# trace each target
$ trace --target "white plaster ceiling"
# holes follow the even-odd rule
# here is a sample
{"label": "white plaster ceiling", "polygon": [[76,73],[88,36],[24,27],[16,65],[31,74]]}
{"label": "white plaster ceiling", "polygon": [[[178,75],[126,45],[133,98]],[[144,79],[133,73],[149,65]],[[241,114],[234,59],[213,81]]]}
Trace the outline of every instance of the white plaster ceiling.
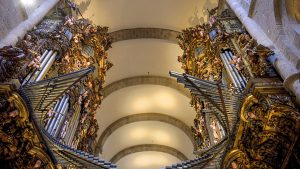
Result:
{"label": "white plaster ceiling", "polygon": [[144,151],[146,152],[140,152],[132,154],[129,155],[123,158],[116,163],[120,169],[156,169],[161,168],[170,164],[172,164],[180,162],[180,160],[172,155],[160,152],[148,151]]}
{"label": "white plaster ceiling", "polygon": [[107,73],[105,85],[107,85],[111,83],[125,78],[144,75],[155,75],[167,77],[170,77],[168,73],[171,70],[182,72],[181,68],[181,64],[177,60],[177,56],[181,55],[182,51],[177,44],[167,42],[163,40],[151,39],[138,39],[134,40],[129,40],[117,42],[112,44],[112,48],[108,52],[109,58],[114,65]]}
{"label": "white plaster ceiling", "polygon": [[92,20],[95,24],[109,26],[111,31],[139,27],[151,27],[171,29],[180,31],[181,29],[198,24],[202,22],[207,19],[207,9],[211,9],[217,5],[217,0],[90,0],[75,0],[80,6],[83,12],[83,16],[87,18]]}
{"label": "white plaster ceiling", "polygon": [[153,85],[138,85],[124,88],[116,91],[106,97],[103,101],[100,108],[97,113],[97,117],[99,126],[98,136],[112,123],[121,118],[127,116],[135,114],[146,113],[160,113],[165,114],[171,116],[180,120],[189,126],[192,125],[195,114],[194,110],[189,103],[190,99],[174,89],[165,86]]}
{"label": "white plaster ceiling", "polygon": [[[207,19],[207,9],[211,9],[217,6],[217,0],[73,0],[79,5],[84,17],[92,20],[95,24],[100,25],[108,26],[110,32],[124,29],[137,28],[160,28],[169,29],[180,31],[185,28],[201,23]],[[159,113],[169,115],[180,120],[189,126],[192,125],[195,113],[189,102],[191,100],[174,89],[165,86],[153,85],[138,85],[121,89],[112,93],[104,99],[97,113],[97,119],[99,123],[98,137],[110,124],[123,117],[130,115],[144,113]],[[168,73],[171,69],[182,73],[181,65],[177,60],[177,56],[183,54],[178,45],[164,40],[150,39],[137,39],[131,40],[121,41],[114,43],[108,53],[108,57],[114,65],[107,73],[105,86],[114,82],[130,77],[145,75],[153,75],[169,77]],[[135,145],[152,143],[165,145],[178,149],[189,158],[193,157],[192,153],[193,149],[189,138],[181,131],[177,128],[168,124],[156,121],[145,121],[128,124],[114,131],[106,141],[103,148],[103,155],[107,160],[121,150]],[[119,160],[117,163],[121,169],[151,169],[158,168],[179,162],[177,158],[165,153],[145,151],[128,155]],[[162,137],[171,138],[168,142],[158,139],[154,132],[162,134]],[[135,138],[127,133],[133,133],[140,130],[140,134]]]}
{"label": "white plaster ceiling", "polygon": [[166,145],[180,151],[181,152],[190,159],[194,158],[193,151],[193,146],[191,140],[187,137],[183,131],[172,125],[166,123],[154,121],[147,121],[145,122],[136,122],[129,124],[122,127],[113,132],[111,136],[107,139],[104,145],[103,150],[102,157],[109,160],[116,154],[125,148],[134,146],[136,145],[149,144]]}

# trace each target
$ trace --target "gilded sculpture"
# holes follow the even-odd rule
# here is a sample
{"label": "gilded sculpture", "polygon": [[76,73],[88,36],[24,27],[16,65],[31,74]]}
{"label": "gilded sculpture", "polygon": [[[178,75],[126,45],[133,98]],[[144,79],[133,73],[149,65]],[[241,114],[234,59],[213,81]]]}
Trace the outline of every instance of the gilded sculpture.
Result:
{"label": "gilded sculpture", "polygon": [[[210,15],[208,22],[201,25],[197,25],[183,30],[181,34],[177,37],[179,41],[179,45],[183,51],[183,55],[178,57],[178,61],[182,63],[182,68],[184,72],[190,75],[200,78],[200,79],[218,82],[221,82],[222,76],[223,64],[219,55],[222,49],[225,48],[231,47],[230,39],[231,35],[224,30],[221,24],[218,20],[218,17],[216,13],[216,8],[209,11]],[[203,116],[202,109],[209,109],[208,103],[198,100],[196,96],[192,94],[192,99],[190,103],[195,108],[197,115],[195,119],[197,122],[191,129],[195,136],[195,142],[197,145],[197,149],[200,150],[210,145],[207,131]]]}
{"label": "gilded sculpture", "polygon": [[[256,82],[256,86],[250,91],[256,95],[249,94],[249,96],[245,98],[240,114],[241,120],[234,144],[231,150],[227,154],[224,160],[223,168],[262,168],[266,169],[277,168],[285,168],[288,164],[295,147],[300,130],[300,115],[299,111],[293,102],[293,99],[285,92],[279,89],[279,86],[273,85],[273,89],[267,84],[260,84]],[[241,156],[245,160],[239,160]],[[264,92],[268,88],[268,92]]]}
{"label": "gilded sculpture", "polygon": [[12,85],[6,84],[0,84],[0,111],[1,115],[0,118],[1,122],[0,127],[0,142],[1,146],[0,153],[0,161],[1,167],[6,168],[22,168],[26,169],[37,168],[54,168],[53,162],[51,160],[49,156],[45,153],[46,149],[41,143],[41,141],[37,135],[37,132],[30,121],[28,109],[26,104],[22,97],[17,93]]}
{"label": "gilded sculpture", "polygon": [[[108,34],[108,27],[93,26],[87,19],[76,19],[67,17],[62,25],[62,29],[67,30],[71,30],[73,37],[70,41],[70,46],[69,50],[63,58],[55,64],[59,74],[63,74],[73,72],[80,69],[95,65],[97,69],[96,74],[89,76],[77,86],[82,86],[83,92],[80,94],[81,87],[75,87],[70,90],[71,99],[70,102],[74,104],[80,102],[83,106],[80,122],[76,132],[76,136],[73,141],[73,145],[76,145],[78,149],[92,153],[96,136],[96,132],[99,128],[95,118],[95,112],[100,105],[103,98],[102,93],[102,89],[105,79],[106,71],[112,67],[112,63],[107,60],[107,51],[111,46],[111,39]],[[68,112],[73,112],[72,107]],[[78,101],[77,98],[81,98]]]}
{"label": "gilded sculpture", "polygon": [[[188,28],[182,31],[178,38],[180,46],[183,51],[182,55],[178,57],[178,61],[182,64],[182,68],[185,73],[202,79],[221,83],[222,77],[230,88],[234,83],[226,77],[225,67],[221,59],[220,54],[225,50],[230,50],[233,54],[233,58],[228,63],[244,76],[247,81],[252,78],[266,77],[270,77],[274,76],[272,68],[267,58],[274,53],[270,49],[259,44],[244,30],[236,17],[227,10],[218,15],[216,9],[209,11],[210,16],[207,23]],[[284,149],[284,143],[288,140],[285,140],[270,131],[271,127],[267,124],[275,123],[284,125],[289,127],[280,129],[288,133],[295,131],[286,131],[297,123],[285,120],[288,117],[277,116],[275,112],[287,113],[288,108],[277,108],[284,103],[288,106],[293,107],[289,110],[294,112],[293,118],[296,119],[294,108],[292,101],[281,95],[268,95],[267,101],[259,101],[251,100],[251,106],[245,111],[241,110],[241,120],[247,123],[247,130],[244,130],[242,141],[239,145],[243,146],[232,150],[234,156],[229,158],[233,158],[226,163],[226,168],[275,168],[279,166],[279,163],[284,163],[285,152],[288,152],[287,148],[281,157],[277,147]],[[216,128],[216,124],[205,125],[204,116],[202,112],[202,108],[210,109],[208,104],[198,100],[196,96],[192,94],[191,106],[195,108],[197,113],[194,126],[191,128],[198,151],[210,146],[211,143],[205,144],[205,140],[208,139],[207,127]],[[276,108],[272,108],[267,106],[271,101],[273,106],[279,106]],[[273,153],[266,152],[268,146]],[[219,136],[218,132],[212,131],[215,136]],[[234,29],[231,28],[230,24],[235,24]],[[201,107],[204,103],[206,106]]]}

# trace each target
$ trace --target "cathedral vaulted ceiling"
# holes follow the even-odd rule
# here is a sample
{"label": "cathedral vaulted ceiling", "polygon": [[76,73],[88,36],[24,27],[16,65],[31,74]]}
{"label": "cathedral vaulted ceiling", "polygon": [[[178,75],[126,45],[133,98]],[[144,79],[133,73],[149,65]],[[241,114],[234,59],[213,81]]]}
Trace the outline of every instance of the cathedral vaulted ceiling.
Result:
{"label": "cathedral vaulted ceiling", "polygon": [[113,161],[122,169],[152,169],[161,167],[184,160],[193,158],[193,142],[192,135],[189,129],[196,114],[189,103],[189,93],[167,74],[171,70],[182,72],[181,65],[177,60],[177,56],[182,54],[182,50],[178,46],[175,38],[182,29],[204,22],[207,18],[207,9],[211,9],[217,5],[217,0],[74,0],[79,6],[84,17],[89,19],[98,25],[108,26],[114,41],[110,50],[108,57],[114,65],[107,74],[104,92],[105,97],[100,108],[97,113],[97,119],[99,123],[98,140],[95,152],[105,159]]}

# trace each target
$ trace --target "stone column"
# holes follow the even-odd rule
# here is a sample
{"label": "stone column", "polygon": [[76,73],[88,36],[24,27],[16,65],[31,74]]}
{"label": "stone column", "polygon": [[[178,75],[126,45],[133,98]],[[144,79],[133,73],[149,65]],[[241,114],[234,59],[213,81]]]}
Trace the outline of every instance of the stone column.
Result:
{"label": "stone column", "polygon": [[18,40],[18,38],[22,38],[25,34],[41,21],[46,14],[60,1],[58,0],[46,0],[41,4],[39,8],[38,8],[29,16],[27,20],[24,21],[17,26],[9,32],[9,33],[5,38],[0,41],[0,47],[6,46],[9,45],[15,45]]}
{"label": "stone column", "polygon": [[245,27],[250,35],[255,39],[256,39],[258,43],[263,45],[269,48],[274,51],[275,51],[275,54],[269,58],[274,67],[284,81],[284,85],[285,89],[292,93],[296,96],[296,102],[299,106],[300,104],[300,70],[299,70],[289,61],[287,59],[280,51],[265,33],[262,29],[254,20],[249,17],[248,18],[248,13],[242,6],[238,0],[226,0],[227,3],[242,23]]}

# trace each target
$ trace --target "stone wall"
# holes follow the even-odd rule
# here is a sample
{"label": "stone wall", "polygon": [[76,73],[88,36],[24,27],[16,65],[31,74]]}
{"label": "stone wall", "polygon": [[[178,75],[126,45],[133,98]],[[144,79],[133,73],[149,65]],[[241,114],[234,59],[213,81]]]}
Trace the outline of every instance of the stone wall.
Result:
{"label": "stone wall", "polygon": [[[256,3],[254,5],[254,10],[252,15],[252,19],[254,19],[258,25],[262,28],[267,35],[273,42],[275,45],[290,62],[294,64],[297,69],[300,70],[300,24],[295,20],[288,15],[288,13],[294,14],[293,13],[297,12],[295,8],[291,8],[287,7],[291,4],[286,4],[286,1],[280,0],[256,0]],[[295,3],[291,5],[296,5]]]}
{"label": "stone wall", "polygon": [[282,77],[285,88],[291,93],[295,95],[297,104],[300,105],[300,1],[296,0],[251,0],[249,10],[246,9],[241,3],[242,0],[226,0],[227,4],[234,12],[243,24],[252,37],[256,39],[258,43],[268,47],[273,50],[275,54],[270,59],[278,73]]}
{"label": "stone wall", "polygon": [[0,0],[0,40],[4,38],[10,31],[11,30],[18,25],[18,24],[27,19],[27,15],[25,9],[20,2],[20,0]]}
{"label": "stone wall", "polygon": [[[28,16],[29,16],[33,13],[35,9],[39,8],[41,5],[45,0],[27,0],[25,0],[29,2],[28,4],[24,5],[24,7]],[[30,1],[31,1],[34,3],[30,3]],[[17,0],[19,1],[21,0]]]}
{"label": "stone wall", "polygon": [[[19,38],[22,38],[26,32],[34,28],[34,26],[38,24],[42,19],[60,0],[31,0],[33,1],[31,5],[26,3],[26,5],[22,4],[21,0],[0,0],[0,47],[11,45],[15,45]],[[30,5],[31,10],[27,9],[29,5]],[[28,0],[24,0],[25,4]],[[14,24],[7,24],[11,22]]]}

